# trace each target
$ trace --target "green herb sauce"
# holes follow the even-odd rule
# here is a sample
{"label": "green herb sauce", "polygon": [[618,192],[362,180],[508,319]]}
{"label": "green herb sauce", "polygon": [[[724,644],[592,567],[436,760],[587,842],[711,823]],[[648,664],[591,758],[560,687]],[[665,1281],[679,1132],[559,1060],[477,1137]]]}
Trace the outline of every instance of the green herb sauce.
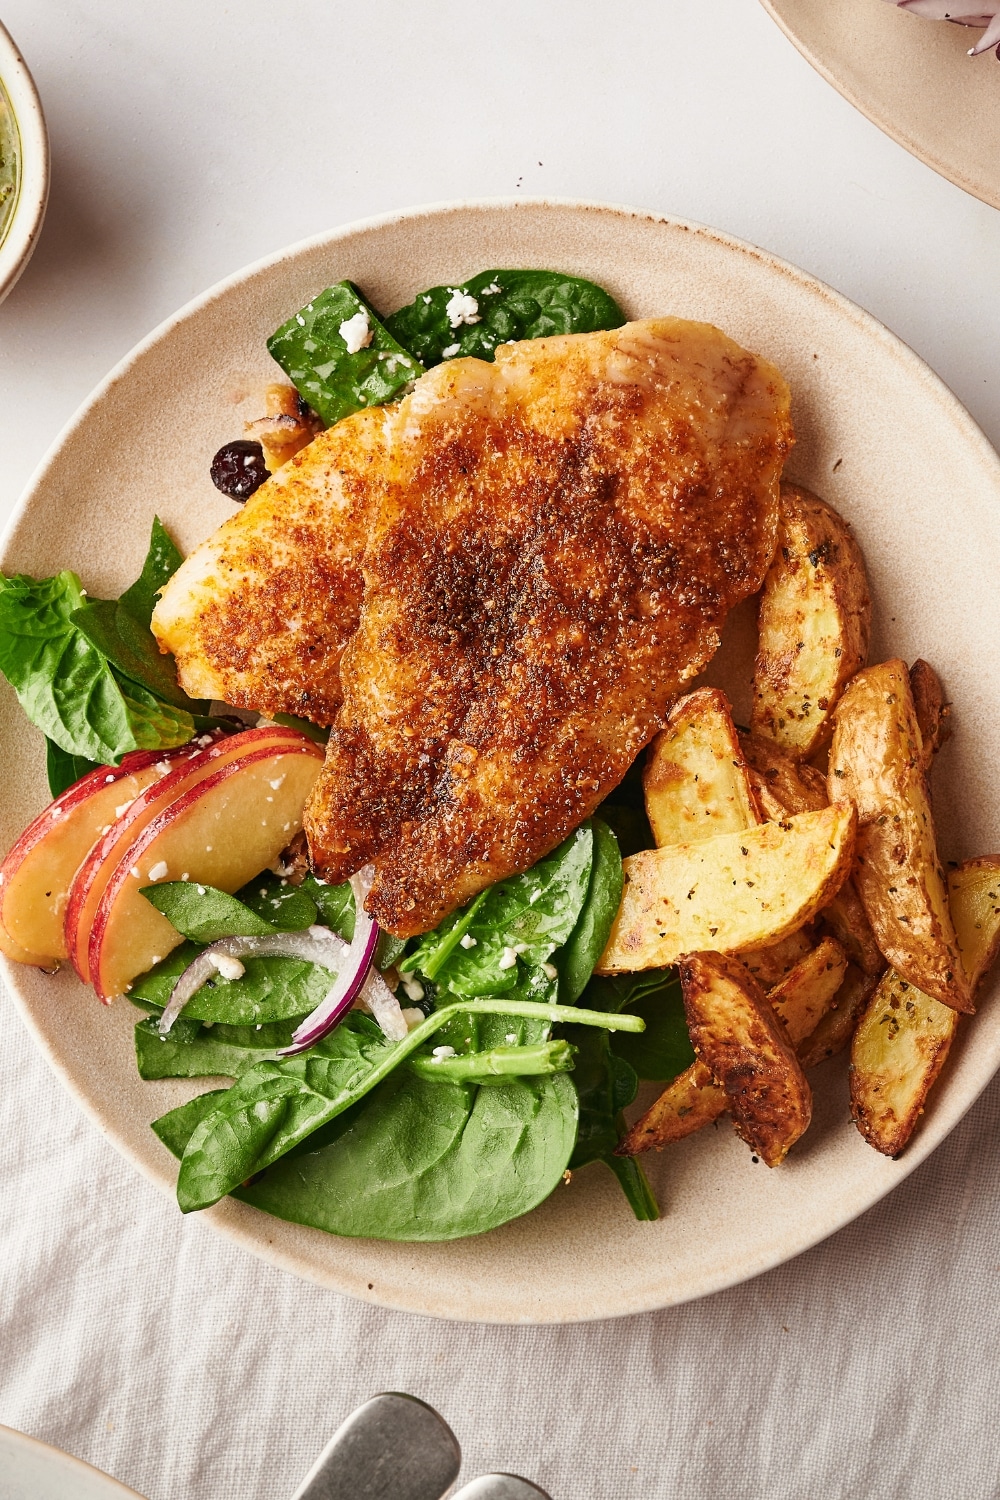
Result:
{"label": "green herb sauce", "polygon": [[16,122],[9,101],[0,82],[0,243],[5,236],[10,224],[17,199],[19,182],[19,135]]}

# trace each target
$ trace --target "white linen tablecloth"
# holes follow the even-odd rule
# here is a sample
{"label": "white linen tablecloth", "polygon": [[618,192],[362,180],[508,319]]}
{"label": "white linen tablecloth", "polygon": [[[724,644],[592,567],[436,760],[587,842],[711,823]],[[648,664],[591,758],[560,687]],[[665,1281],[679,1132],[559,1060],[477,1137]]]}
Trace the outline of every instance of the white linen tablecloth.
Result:
{"label": "white linen tablecloth", "polygon": [[[995,442],[1000,438],[999,215],[943,181],[868,124],[801,60],[753,0],[512,0],[486,7],[459,0],[241,0],[240,6],[136,6],[127,0],[7,0],[2,17],[25,51],[46,103],[54,150],[50,216],[34,261],[0,314],[0,517],[8,515],[34,464],[88,390],[136,340],[195,293],[263,253],[348,220],[417,203],[522,191],[629,203],[718,225],[779,252],[853,296],[909,341],[956,391]],[[863,1218],[805,1256],[740,1288],[661,1314],[566,1329],[449,1325],[358,1305],[261,1264],[162,1197],[119,1158],[63,1092],[0,992],[0,1421],[81,1455],[154,1500],[269,1500],[291,1492],[339,1421],[376,1390],[405,1389],[437,1405],[463,1442],[466,1478],[493,1467],[524,1472],[561,1500],[982,1500],[999,1495],[1000,1083],[995,1083],[931,1160]]]}

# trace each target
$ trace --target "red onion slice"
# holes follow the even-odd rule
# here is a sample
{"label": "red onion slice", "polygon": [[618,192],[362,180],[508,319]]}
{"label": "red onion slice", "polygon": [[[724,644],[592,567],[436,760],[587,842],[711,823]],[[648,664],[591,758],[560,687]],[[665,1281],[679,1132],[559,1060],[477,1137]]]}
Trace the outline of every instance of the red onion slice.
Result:
{"label": "red onion slice", "polygon": [[186,1004],[205,983],[219,972],[218,958],[240,959],[247,956],[281,956],[305,960],[337,973],[343,969],[349,950],[345,941],[327,927],[313,926],[305,931],[276,933],[264,936],[234,936],[221,939],[205,948],[179,976],[160,1019],[158,1030],[161,1036],[166,1036]]}
{"label": "red onion slice", "polygon": [[355,922],[353,939],[335,983],[320,1005],[302,1022],[293,1034],[292,1045],[279,1051],[279,1056],[293,1056],[313,1046],[334,1028],[361,993],[369,974],[380,930],[365,908],[364,902],[372,883],[374,868],[369,865],[350,879],[355,901]]}

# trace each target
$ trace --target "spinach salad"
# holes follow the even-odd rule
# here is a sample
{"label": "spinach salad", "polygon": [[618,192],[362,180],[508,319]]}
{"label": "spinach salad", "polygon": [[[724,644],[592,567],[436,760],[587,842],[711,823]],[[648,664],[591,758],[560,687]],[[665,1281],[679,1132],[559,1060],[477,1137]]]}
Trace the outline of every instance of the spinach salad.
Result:
{"label": "spinach salad", "polygon": [[[310,873],[262,873],[234,895],[183,879],[150,885],[142,892],[186,941],[132,984],[129,999],[143,1014],[134,1031],[141,1078],[231,1079],[157,1119],[152,1129],[179,1161],[178,1200],[184,1212],[204,1208],[229,1194],[279,1217],[342,1235],[399,1240],[444,1240],[487,1231],[534,1208],[576,1169],[599,1160],[613,1171],[637,1219],[656,1219],[658,1207],[638,1161],[613,1154],[640,1079],[670,1080],[693,1060],[675,971],[656,971],[614,980],[592,977],[621,900],[623,852],[651,845],[638,774],[633,771],[596,814],[531,869],[498,882],[423,936],[402,942],[382,933],[373,964],[406,1003],[407,1036],[391,1040],[365,1011],[351,1008],[315,1045],[289,1053],[294,1035],[330,990],[332,970],[298,952],[248,951],[235,965],[217,967],[166,1029],[161,1019],[181,975],[218,940],[300,934],[352,943],[358,914],[352,885],[328,886]],[[179,747],[206,731],[219,735],[243,726],[221,706],[189,700],[149,629],[156,596],[183,559],[156,519],[141,577],[116,601],[90,599],[72,571],[44,580],[0,576],[0,665],[30,721],[46,735],[48,779],[54,797],[96,765],[115,765],[131,750]],[[268,348],[322,424],[401,397],[426,368],[463,355],[491,361],[502,342],[619,327],[625,316],[609,294],[585,280],[549,271],[495,269],[459,285],[432,287],[386,318],[347,280],[320,293],[268,339]],[[299,720],[277,717],[319,739],[324,732]]]}

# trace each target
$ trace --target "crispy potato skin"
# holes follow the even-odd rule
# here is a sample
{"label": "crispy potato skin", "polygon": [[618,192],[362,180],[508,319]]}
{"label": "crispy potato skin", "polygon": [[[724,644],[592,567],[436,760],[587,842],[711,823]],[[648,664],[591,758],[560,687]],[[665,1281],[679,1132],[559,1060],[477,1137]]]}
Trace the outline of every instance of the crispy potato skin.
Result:
{"label": "crispy potato skin", "polygon": [[696,843],[642,852],[624,860],[626,882],[622,904],[596,972],[608,975],[673,964],[684,953],[715,949],[733,953],[776,944],[805,923],[832,898],[848,875],[853,857],[855,815],[849,803],[839,803],[817,812]]}
{"label": "crispy potato skin", "polygon": [[725,1091],[716,1083],[710,1070],[704,1062],[697,1060],[676,1078],[629,1130],[615,1149],[618,1156],[631,1156],[677,1142],[696,1132],[720,1117],[729,1106]]}
{"label": "crispy potato skin", "polygon": [[717,1081],[722,1084],[737,1133],[768,1166],[779,1165],[811,1120],[811,1092],[783,1025],[760,988],[739,961],[718,953],[705,952],[682,957],[679,968],[685,1010],[693,1045]]}
{"label": "crispy potato skin", "polygon": [[879,981],[879,976],[869,974],[853,963],[849,962],[840,987],[831,1005],[814,1030],[796,1049],[803,1068],[811,1069],[841,1051],[850,1044],[860,1017],[868,1004]]}
{"label": "crispy potato skin", "polygon": [[648,751],[643,778],[647,814],[657,847],[692,842],[758,825],[762,820],[756,803],[726,696],[715,688],[701,688],[679,700],[671,710],[664,728],[654,739]]}
{"label": "crispy potato skin", "polygon": [[831,712],[846,684],[867,659],[871,620],[871,603],[863,556],[846,523],[829,505],[799,486],[781,484],[781,526],[778,549],[764,584],[759,613],[759,652],[755,663],[752,731],[775,741],[797,759],[806,759],[828,738]]}
{"label": "crispy potato skin", "polygon": [[796,1048],[811,1035],[832,1004],[840,988],[847,966],[847,958],[841,945],[833,937],[825,937],[780,983],[768,992],[768,1002],[783,1022],[789,1041]]}
{"label": "crispy potato skin", "polygon": [[830,796],[848,797],[858,811],[857,862],[853,877],[882,954],[909,983],[956,1010],[969,1014],[973,1009],[969,982],[961,963],[937,849],[923,763],[923,745],[905,663],[894,660],[860,671],[850,684],[836,710],[829,776]]}
{"label": "crispy potato skin", "polygon": [[[797,762],[772,742],[760,736],[742,735],[740,743],[750,769],[750,777],[760,805],[769,819],[777,820],[786,815],[822,808],[830,803],[827,780],[815,767]],[[877,976],[884,972],[885,962],[853,881],[848,879],[822,914],[852,961],[870,975]]]}
{"label": "crispy potato skin", "polygon": [[[867,1007],[856,1030],[852,1047],[851,1090],[852,1115],[861,1133],[875,1149],[891,1157],[900,1154],[915,1130],[929,1092],[941,1071],[958,1028],[960,1014],[916,988],[891,968],[884,976]],[[1000,856],[986,856],[968,861],[949,873],[949,898],[962,959],[972,990],[1000,952]]]}
{"label": "crispy potato skin", "polygon": [[[630,1128],[616,1149],[618,1155],[633,1155],[679,1141],[715,1120],[730,1106],[725,1091],[716,1082],[707,1063],[699,1058],[670,1084],[647,1111]],[[843,987],[841,981],[848,966],[843,951],[833,938],[825,938],[816,948],[806,950],[798,962],[782,971],[782,982],[770,989],[766,1000],[780,1018],[791,1044],[798,1048],[801,1063],[802,1048],[818,1022],[822,1023]]]}
{"label": "crispy potato skin", "polygon": [[924,659],[917,659],[910,668],[909,675],[916,719],[920,729],[922,744],[922,764],[925,771],[929,771],[935,755],[951,733],[951,705],[947,703],[939,678],[933,668]]}

